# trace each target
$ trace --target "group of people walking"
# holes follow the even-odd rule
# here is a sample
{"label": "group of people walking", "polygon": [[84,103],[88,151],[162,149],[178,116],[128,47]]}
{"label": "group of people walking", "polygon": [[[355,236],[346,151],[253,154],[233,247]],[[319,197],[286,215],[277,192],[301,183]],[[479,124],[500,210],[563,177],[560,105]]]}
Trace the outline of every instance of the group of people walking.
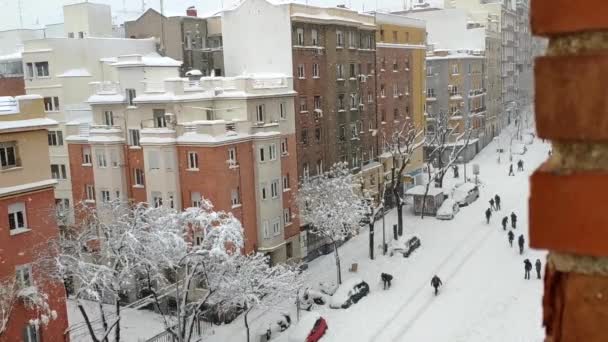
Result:
{"label": "group of people walking", "polygon": [[[520,172],[524,171],[524,164],[523,160],[520,159],[517,163],[517,171]],[[513,164],[510,164],[509,168],[509,172],[508,174],[509,176],[513,176],[515,175],[513,169]]]}
{"label": "group of people walking", "polygon": [[[530,260],[525,258],[524,263],[525,274],[524,278],[526,279],[530,279],[530,272],[532,269],[532,264]],[[542,267],[540,259],[536,259],[535,266],[537,277],[537,279],[541,279],[541,267]]]}

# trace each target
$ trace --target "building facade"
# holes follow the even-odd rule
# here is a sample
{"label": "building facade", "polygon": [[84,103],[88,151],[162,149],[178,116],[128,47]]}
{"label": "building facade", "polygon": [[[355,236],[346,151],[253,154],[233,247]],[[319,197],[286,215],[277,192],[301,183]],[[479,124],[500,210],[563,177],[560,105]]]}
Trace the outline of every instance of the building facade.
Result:
{"label": "building facade", "polygon": [[[297,188],[296,145],[293,105],[295,94],[290,76],[205,77],[191,81],[179,77],[179,65],[160,67],[148,63],[140,56],[118,56],[115,64],[117,79],[113,82],[93,83],[93,92],[88,101],[92,108],[93,122],[86,130],[80,125],[67,125],[74,200],[92,203],[105,202],[116,199],[150,203],[155,206],[166,206],[180,210],[199,205],[202,198],[210,200],[216,209],[233,213],[241,222],[245,230],[245,253],[256,251],[269,254],[274,263],[301,257],[299,223],[296,216],[295,193]],[[128,98],[122,94],[135,94]]]}
{"label": "building facade", "polygon": [[135,20],[125,22],[125,34],[127,38],[141,39],[154,37],[157,41],[159,54],[184,62],[180,71],[183,76],[188,71],[194,69],[198,70],[205,76],[215,75],[220,76],[224,75],[221,27],[221,20],[219,16],[204,18],[197,17],[196,9],[190,7],[185,15],[165,16],[155,10],[150,8]]}
{"label": "building facade", "polygon": [[518,90],[518,101],[523,110],[523,108],[531,105],[533,98],[533,64],[532,37],[530,27],[529,0],[517,0],[516,6],[517,12],[517,35],[515,44],[516,46],[516,61],[517,77],[516,82]]}
{"label": "building facade", "polygon": [[[53,187],[57,182],[52,175],[65,170],[55,168],[51,165],[47,148],[47,141],[53,138],[51,131],[58,123],[45,117],[44,106],[42,96],[0,97],[0,236],[0,248],[2,252],[0,256],[0,281],[16,280],[18,289],[16,301],[12,309],[6,330],[2,332],[2,341],[63,341],[65,332],[68,326],[65,291],[62,283],[48,277],[48,269],[41,269],[38,260],[41,251],[49,242],[59,238],[59,230],[54,216],[55,202]],[[57,318],[50,321],[47,326],[30,324],[31,320],[40,319],[40,313],[25,307],[23,296],[34,290],[47,294],[51,310],[57,311]]]}

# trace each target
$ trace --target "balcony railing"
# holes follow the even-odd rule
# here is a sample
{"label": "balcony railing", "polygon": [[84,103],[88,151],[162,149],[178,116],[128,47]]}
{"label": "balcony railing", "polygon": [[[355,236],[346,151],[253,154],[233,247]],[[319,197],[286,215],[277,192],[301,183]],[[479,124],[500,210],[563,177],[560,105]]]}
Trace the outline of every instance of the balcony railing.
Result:
{"label": "balcony railing", "polygon": [[118,82],[106,81],[104,81],[100,82],[89,82],[90,90],[91,94],[108,95],[119,94],[120,92],[120,86]]}

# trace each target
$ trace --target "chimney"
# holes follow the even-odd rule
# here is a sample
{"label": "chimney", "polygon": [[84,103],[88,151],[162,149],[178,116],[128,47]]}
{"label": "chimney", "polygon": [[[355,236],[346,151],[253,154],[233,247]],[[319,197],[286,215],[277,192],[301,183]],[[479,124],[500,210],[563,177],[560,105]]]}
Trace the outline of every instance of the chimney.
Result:
{"label": "chimney", "polygon": [[197,11],[195,6],[189,6],[186,11],[186,15],[190,17],[197,17]]}

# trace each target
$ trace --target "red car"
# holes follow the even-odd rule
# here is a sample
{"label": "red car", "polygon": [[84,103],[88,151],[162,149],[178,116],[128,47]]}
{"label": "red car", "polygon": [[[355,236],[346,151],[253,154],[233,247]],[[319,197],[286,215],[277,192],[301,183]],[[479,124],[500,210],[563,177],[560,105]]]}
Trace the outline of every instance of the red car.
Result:
{"label": "red car", "polygon": [[293,331],[289,334],[289,342],[316,342],[320,340],[324,335],[328,328],[327,321],[316,312],[310,312],[301,318],[299,322]]}

